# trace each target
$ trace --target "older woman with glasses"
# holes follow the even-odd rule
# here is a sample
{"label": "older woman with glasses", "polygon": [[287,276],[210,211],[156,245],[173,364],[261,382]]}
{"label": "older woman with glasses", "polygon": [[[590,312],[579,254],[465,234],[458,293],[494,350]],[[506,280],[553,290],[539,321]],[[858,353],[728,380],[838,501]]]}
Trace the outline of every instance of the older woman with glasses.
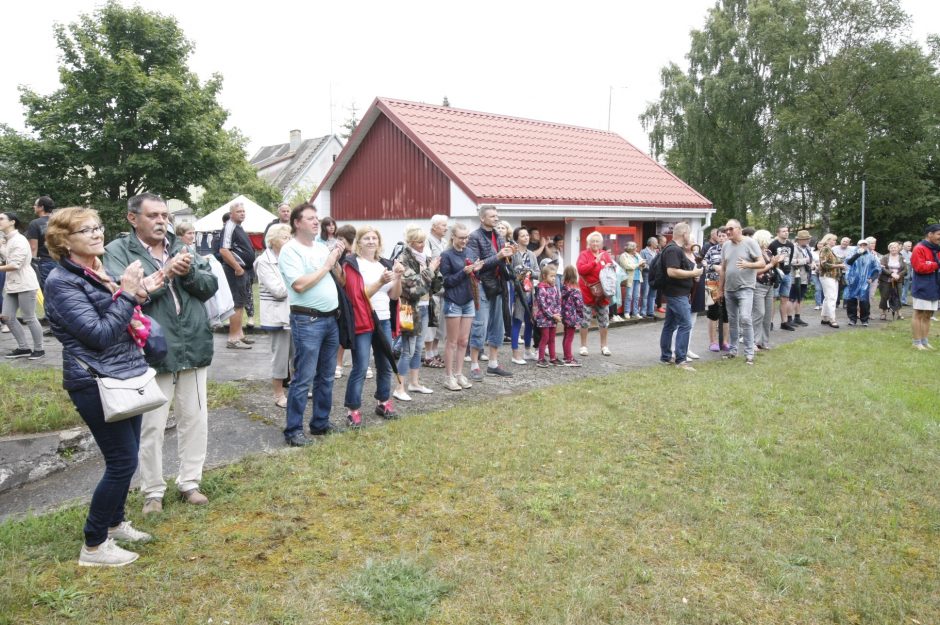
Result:
{"label": "older woman with glasses", "polygon": [[84,529],[85,541],[79,556],[79,566],[123,566],[136,560],[140,555],[117,546],[116,542],[141,543],[151,539],[150,535],[132,527],[125,517],[125,504],[132,477],[137,467],[142,415],[111,423],[105,421],[98,387],[93,375],[124,379],[143,374],[148,367],[140,348],[137,326],[131,323],[139,306],[149,300],[149,293],[163,287],[164,275],[162,269],[145,278],[139,259],[128,265],[119,280],[107,274],[100,258],[104,252],[104,229],[95,210],[73,207],[60,209],[51,216],[46,230],[46,245],[52,257],[60,262],[47,277],[45,308],[53,333],[63,346],[63,384],[83,421],[87,424],[105,460],[105,471],[93,494]]}

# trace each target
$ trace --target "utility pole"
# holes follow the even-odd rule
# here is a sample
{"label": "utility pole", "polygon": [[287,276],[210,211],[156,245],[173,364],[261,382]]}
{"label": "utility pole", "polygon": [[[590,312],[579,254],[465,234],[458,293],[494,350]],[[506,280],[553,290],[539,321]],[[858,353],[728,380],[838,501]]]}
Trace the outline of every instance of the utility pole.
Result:
{"label": "utility pole", "polygon": [[865,237],[865,210],[866,188],[866,180],[863,175],[862,185],[861,206],[861,238],[864,239]]}

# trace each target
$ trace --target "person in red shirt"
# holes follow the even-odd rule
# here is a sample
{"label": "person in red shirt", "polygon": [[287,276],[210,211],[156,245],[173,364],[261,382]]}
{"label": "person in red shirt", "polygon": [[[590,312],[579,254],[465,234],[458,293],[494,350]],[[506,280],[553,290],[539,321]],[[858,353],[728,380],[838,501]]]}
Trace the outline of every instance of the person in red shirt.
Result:
{"label": "person in red shirt", "polygon": [[608,346],[609,302],[600,286],[600,273],[606,265],[612,265],[613,261],[607,251],[602,249],[603,243],[603,235],[596,231],[587,236],[588,249],[582,251],[577,260],[576,265],[579,275],[579,285],[584,301],[584,319],[581,324],[580,339],[580,356],[587,356],[589,352],[587,346],[588,330],[592,316],[596,316],[599,328],[601,351],[603,356],[610,356],[611,352]]}

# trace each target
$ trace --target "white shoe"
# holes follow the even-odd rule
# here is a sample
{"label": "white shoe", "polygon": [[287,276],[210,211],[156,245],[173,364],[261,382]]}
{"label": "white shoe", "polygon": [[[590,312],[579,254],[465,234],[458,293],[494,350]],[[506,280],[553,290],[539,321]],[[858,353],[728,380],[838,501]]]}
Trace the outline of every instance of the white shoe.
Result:
{"label": "white shoe", "polygon": [[601,348],[601,352],[603,356],[610,356],[612,355],[610,349],[606,346],[605,346]]}
{"label": "white shoe", "polygon": [[10,333],[11,331],[9,327],[5,324],[0,324],[0,333]]}
{"label": "white shoe", "polygon": [[814,306],[813,310],[821,310],[821,306]]}
{"label": "white shoe", "polygon": [[120,567],[131,563],[135,561],[139,558],[139,554],[124,549],[118,546],[111,537],[99,545],[96,550],[90,551],[84,544],[81,549],[79,560],[79,566],[90,567]]}
{"label": "white shoe", "polygon": [[149,542],[152,538],[151,534],[133,528],[129,521],[125,521],[114,528],[109,528],[108,533],[108,538],[116,540],[130,542]]}
{"label": "white shoe", "polygon": [[432,394],[434,391],[430,388],[423,385],[414,385],[410,384],[406,387],[408,391],[423,394]]}
{"label": "white shoe", "polygon": [[582,346],[579,351],[580,356],[588,356],[589,354],[587,346]]}
{"label": "white shoe", "polygon": [[642,315],[636,314],[637,315],[633,315],[633,319],[634,319],[638,320],[643,318],[643,316]]}
{"label": "white shoe", "polygon": [[696,360],[700,359],[700,356],[691,351],[687,351],[687,358],[690,359]]}
{"label": "white shoe", "polygon": [[619,315],[613,315],[615,316],[610,319],[610,321],[615,322],[623,322],[624,318]]}
{"label": "white shoe", "polygon": [[485,354],[484,353],[480,353],[478,357],[478,361],[483,362],[487,362],[489,361],[489,357]]}
{"label": "white shoe", "polygon": [[367,379],[371,379],[375,376],[371,367],[368,367],[367,369],[365,378]]}
{"label": "white shoe", "polygon": [[459,384],[454,376],[446,376],[443,383],[445,387],[449,390],[454,391],[458,391],[462,390],[461,384]]}
{"label": "white shoe", "polygon": [[462,374],[456,377],[456,379],[459,385],[464,389],[468,389],[472,387],[472,383]]}
{"label": "white shoe", "polygon": [[343,367],[339,366],[337,366],[335,370],[335,379],[339,379],[342,378],[343,372]]}
{"label": "white shoe", "polygon": [[393,397],[401,401],[412,401],[412,397],[405,392],[400,392],[396,390],[392,394]]}
{"label": "white shoe", "polygon": [[518,359],[514,357],[511,360],[512,363],[519,365],[524,365],[528,362],[524,359]]}
{"label": "white shoe", "polygon": [[468,355],[467,354],[464,358],[464,362],[468,363],[471,362],[471,357]]}
{"label": "white shoe", "polygon": [[535,351],[533,350],[529,350],[524,353],[524,359],[527,360],[537,360],[537,355]]}

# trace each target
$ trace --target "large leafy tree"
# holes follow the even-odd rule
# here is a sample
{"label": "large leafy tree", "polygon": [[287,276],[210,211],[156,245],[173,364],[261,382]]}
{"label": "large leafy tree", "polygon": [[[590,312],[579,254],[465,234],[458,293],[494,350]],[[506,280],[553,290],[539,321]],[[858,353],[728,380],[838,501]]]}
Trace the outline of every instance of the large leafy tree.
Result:
{"label": "large leafy tree", "polygon": [[937,213],[938,89],[936,44],[929,54],[902,39],[908,19],[895,0],[720,0],[710,12],[704,30],[693,32],[687,72],[673,64],[662,71],[662,96],[641,117],[649,132],[652,150],[680,175],[714,201],[720,218],[733,216],[761,224],[817,225],[820,231],[835,227],[847,234],[860,234],[861,180],[868,180],[866,231],[882,238],[899,235],[913,236],[929,215]]}
{"label": "large leafy tree", "polygon": [[58,25],[54,35],[62,57],[59,72],[61,86],[50,95],[42,95],[22,87],[21,95],[28,132],[21,135],[6,129],[0,142],[0,168],[14,176],[1,191],[14,196],[52,193],[59,205],[81,202],[98,207],[107,222],[122,224],[126,198],[146,190],[190,202],[189,188],[213,182],[231,170],[246,166],[244,153],[233,136],[223,128],[228,113],[216,101],[223,82],[218,74],[203,83],[186,65],[193,47],[174,19],[136,7],[126,8],[113,1],[68,26]]}

